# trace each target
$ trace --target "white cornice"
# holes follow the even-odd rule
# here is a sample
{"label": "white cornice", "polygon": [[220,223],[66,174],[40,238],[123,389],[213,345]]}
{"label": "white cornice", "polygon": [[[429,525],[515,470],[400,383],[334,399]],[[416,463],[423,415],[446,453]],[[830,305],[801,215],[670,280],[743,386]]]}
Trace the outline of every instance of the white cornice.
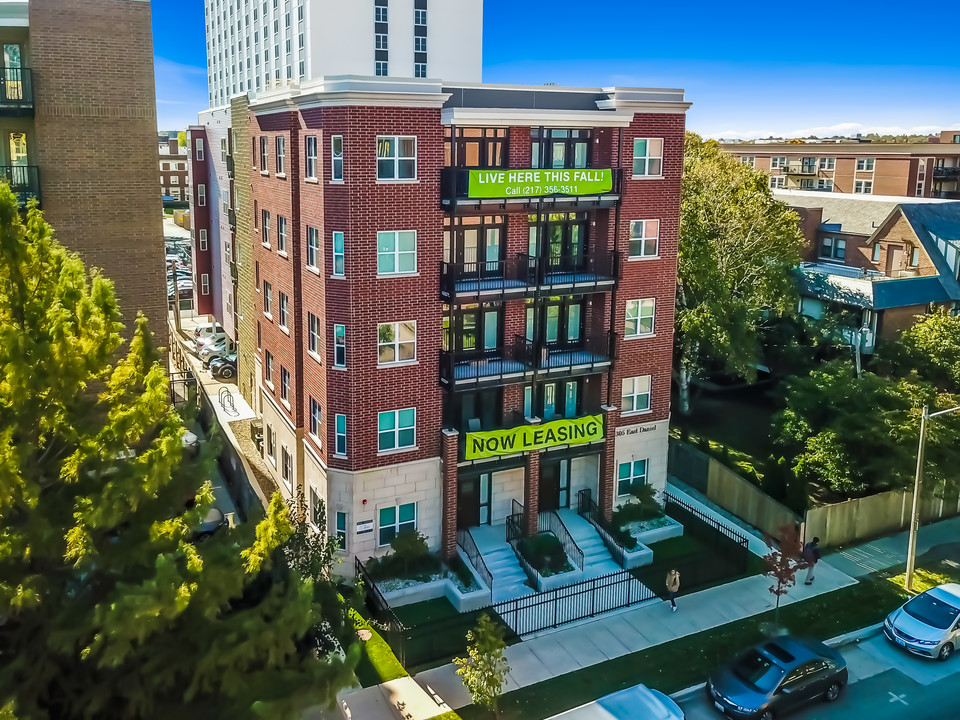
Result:
{"label": "white cornice", "polygon": [[250,107],[255,114],[330,106],[364,106],[387,107],[429,108],[440,109],[451,95],[443,92],[440,81],[420,79],[399,79],[361,76],[332,76],[301,84],[292,84],[268,93],[263,93],[251,100]]}
{"label": "white cornice", "polygon": [[634,112],[621,112],[576,110],[493,108],[453,107],[444,109],[441,113],[441,120],[444,125],[471,125],[489,127],[507,127],[514,126],[525,127],[554,126],[568,128],[627,127],[633,120]]}
{"label": "white cornice", "polygon": [[0,27],[29,27],[29,21],[28,0],[0,0]]}

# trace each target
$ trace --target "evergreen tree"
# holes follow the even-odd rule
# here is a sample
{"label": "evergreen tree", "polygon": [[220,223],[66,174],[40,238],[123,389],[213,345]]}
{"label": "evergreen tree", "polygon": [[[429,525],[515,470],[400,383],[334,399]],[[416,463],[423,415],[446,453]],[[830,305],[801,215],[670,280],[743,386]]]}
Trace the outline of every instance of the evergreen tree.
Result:
{"label": "evergreen tree", "polygon": [[22,222],[16,198],[6,186],[0,186],[0,706],[23,720],[91,718],[284,718],[309,705],[332,701],[337,690],[350,682],[358,651],[326,577],[303,578],[286,563],[282,547],[295,529],[278,495],[261,521],[197,541],[193,534],[213,502],[209,479],[215,460],[210,450],[192,458],[183,449],[183,420],[168,402],[167,373],[142,315],[125,356],[113,365],[121,345],[120,313],[111,283],[57,243],[36,205]]}

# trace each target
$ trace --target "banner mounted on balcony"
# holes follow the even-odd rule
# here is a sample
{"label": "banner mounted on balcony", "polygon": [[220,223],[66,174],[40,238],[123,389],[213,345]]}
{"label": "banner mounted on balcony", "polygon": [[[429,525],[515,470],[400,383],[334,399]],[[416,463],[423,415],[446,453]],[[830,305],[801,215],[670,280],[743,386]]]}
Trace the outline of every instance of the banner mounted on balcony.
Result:
{"label": "banner mounted on balcony", "polygon": [[571,196],[604,194],[613,190],[613,171],[609,169],[523,169],[519,170],[469,170],[468,197],[472,199],[495,199],[515,197],[531,197],[553,195],[566,195]]}
{"label": "banner mounted on balcony", "polygon": [[466,433],[465,460],[489,458],[567,445],[577,445],[604,440],[603,415],[594,415],[580,418],[556,420],[539,425],[527,425],[511,429]]}

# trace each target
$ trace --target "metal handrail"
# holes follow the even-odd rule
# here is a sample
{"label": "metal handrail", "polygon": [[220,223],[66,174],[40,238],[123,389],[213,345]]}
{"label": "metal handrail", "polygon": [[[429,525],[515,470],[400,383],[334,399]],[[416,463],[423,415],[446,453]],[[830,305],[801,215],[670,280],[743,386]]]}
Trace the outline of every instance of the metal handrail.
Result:
{"label": "metal handrail", "polygon": [[578,514],[592,524],[600,536],[605,546],[615,560],[621,567],[625,567],[625,557],[627,550],[610,532],[597,504],[592,498],[590,489],[586,488],[579,491],[578,496]]}
{"label": "metal handrail", "polygon": [[565,552],[579,570],[583,571],[584,561],[584,553],[572,537],[563,521],[555,511],[546,511],[540,513],[538,517],[538,532],[551,532],[558,538]]}
{"label": "metal handrail", "polygon": [[507,525],[506,530],[507,535],[506,538],[508,543],[516,542],[523,534],[523,528],[524,506],[513,498],[511,513],[506,520]]}
{"label": "metal handrail", "polygon": [[3,67],[0,71],[0,107],[7,107],[30,108],[34,105],[32,82],[32,72],[30,68],[21,68]]}
{"label": "metal handrail", "polygon": [[483,581],[487,584],[487,588],[492,592],[493,591],[494,581],[493,577],[486,565],[472,535],[468,529],[458,529],[457,534],[457,544],[467,557]]}
{"label": "metal handrail", "polygon": [[595,286],[601,283],[608,283],[618,278],[620,252],[603,250],[575,256],[562,255],[541,257],[524,254],[519,255],[521,267],[525,266],[529,269],[528,284],[548,288],[556,285]]}
{"label": "metal handrail", "polygon": [[664,489],[663,494],[665,513],[670,503],[675,504],[687,512],[693,515],[702,522],[733,541],[745,548],[749,546],[747,537],[733,530],[705,513],[699,509],[692,506],[668,491]]}

